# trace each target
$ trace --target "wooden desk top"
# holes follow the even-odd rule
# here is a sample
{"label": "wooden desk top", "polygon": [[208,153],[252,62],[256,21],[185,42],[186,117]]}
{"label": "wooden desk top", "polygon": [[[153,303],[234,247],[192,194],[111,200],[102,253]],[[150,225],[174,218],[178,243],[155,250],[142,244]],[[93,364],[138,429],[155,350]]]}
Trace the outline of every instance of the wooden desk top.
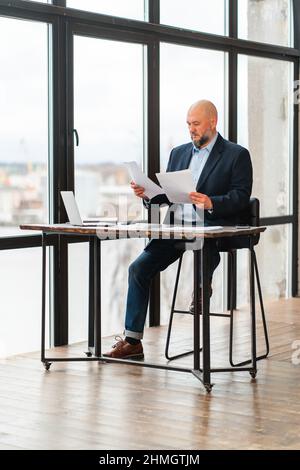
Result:
{"label": "wooden desk top", "polygon": [[120,225],[105,227],[84,227],[74,226],[67,223],[65,224],[24,224],[20,225],[20,229],[26,230],[41,231],[44,233],[52,233],[64,235],[86,235],[84,236],[96,235],[101,239],[138,238],[166,238],[169,234],[169,238],[184,239],[190,240],[192,238],[210,238],[229,237],[243,235],[256,235],[266,230],[266,226],[253,227],[242,229],[234,227],[225,226],[219,229],[208,230],[198,227],[167,227],[155,224],[134,224],[124,226]]}

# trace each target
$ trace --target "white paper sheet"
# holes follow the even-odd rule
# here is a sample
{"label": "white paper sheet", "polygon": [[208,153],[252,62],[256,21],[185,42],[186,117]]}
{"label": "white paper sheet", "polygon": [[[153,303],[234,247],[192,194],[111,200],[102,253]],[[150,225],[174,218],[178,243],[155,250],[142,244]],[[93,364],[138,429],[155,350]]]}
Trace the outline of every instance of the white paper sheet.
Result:
{"label": "white paper sheet", "polygon": [[192,203],[189,197],[189,193],[195,191],[195,184],[193,179],[191,169],[186,170],[178,171],[163,173],[155,173],[170,202],[175,203],[187,203],[192,204]]}
{"label": "white paper sheet", "polygon": [[224,226],[187,226],[183,225],[181,226],[175,225],[159,224],[137,223],[132,223],[128,225],[124,224],[118,224],[118,229],[126,230],[130,231],[131,230],[167,230],[173,232],[192,232],[190,233],[199,232],[206,232],[224,229]]}
{"label": "white paper sheet", "polygon": [[222,226],[194,226],[192,227],[183,225],[182,227],[178,226],[176,226],[171,230],[178,231],[188,231],[193,233],[196,232],[206,232],[220,230],[222,229],[223,231],[224,227]]}
{"label": "white paper sheet", "polygon": [[136,184],[146,189],[145,190],[144,194],[150,199],[160,194],[165,194],[165,191],[161,187],[156,184],[142,172],[140,168],[135,161],[130,162],[125,162],[124,164],[127,168],[132,179]]}

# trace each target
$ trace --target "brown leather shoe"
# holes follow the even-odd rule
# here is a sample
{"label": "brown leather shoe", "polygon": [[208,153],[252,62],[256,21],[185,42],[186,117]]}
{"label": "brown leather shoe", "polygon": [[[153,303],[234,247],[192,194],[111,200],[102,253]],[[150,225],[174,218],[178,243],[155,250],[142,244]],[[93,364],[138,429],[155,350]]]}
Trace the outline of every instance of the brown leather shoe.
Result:
{"label": "brown leather shoe", "polygon": [[120,337],[114,337],[117,341],[112,347],[110,351],[103,354],[104,358],[105,357],[120,359],[143,359],[144,357],[143,351],[143,347],[141,342],[135,345],[129,343]]}
{"label": "brown leather shoe", "polygon": [[[192,314],[194,314],[194,293],[192,296],[192,300],[189,307],[189,312]],[[202,290],[200,287],[199,295],[200,299],[199,304],[199,313],[202,314],[202,305],[201,300]],[[212,289],[211,285],[210,284],[209,291],[209,297],[211,297],[213,292]]]}

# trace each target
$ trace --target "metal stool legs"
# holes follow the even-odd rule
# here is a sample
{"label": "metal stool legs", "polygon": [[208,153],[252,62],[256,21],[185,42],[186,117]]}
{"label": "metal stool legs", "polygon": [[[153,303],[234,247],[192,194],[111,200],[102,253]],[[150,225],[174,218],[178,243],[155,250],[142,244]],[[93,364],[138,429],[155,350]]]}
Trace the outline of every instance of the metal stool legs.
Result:
{"label": "metal stool legs", "polygon": [[[191,314],[190,312],[178,310],[175,309],[176,298],[177,296],[178,286],[180,274],[182,264],[183,254],[179,259],[176,277],[173,295],[170,315],[169,320],[167,336],[165,351],[165,355],[166,359],[171,360],[177,359],[191,354],[194,352],[193,350],[183,353],[172,356],[169,355],[169,349],[171,333],[173,321],[174,313]],[[200,348],[200,353],[202,350],[202,348]]]}
{"label": "metal stool legs", "polygon": [[[269,355],[269,342],[267,326],[264,308],[260,281],[256,255],[253,246],[250,250],[250,281],[253,280],[253,285],[250,290],[251,298],[251,306],[250,304],[252,319],[251,342],[252,348],[255,352],[255,356],[248,360],[236,363],[234,362],[233,355],[234,319],[233,296],[233,283],[231,283],[230,302],[230,314],[211,314],[212,316],[229,317],[230,321],[229,357],[229,362],[232,367],[241,367],[247,365],[265,358]],[[169,320],[165,352],[166,359],[173,360],[192,354],[193,350],[172,356],[169,355],[169,350],[174,313],[191,314],[189,311],[177,310],[175,308],[178,287],[183,255],[179,259],[173,295]],[[266,352],[260,356],[256,356],[256,336],[255,313],[255,282],[256,280],[259,295],[260,307],[264,333]],[[231,251],[228,251],[230,271],[231,275],[233,275],[235,250]],[[200,348],[201,353],[202,348]]]}
{"label": "metal stool legs", "polygon": [[[256,356],[256,361],[266,358],[269,354],[269,342],[267,326],[263,302],[261,287],[258,268],[256,255],[253,247],[250,251],[250,278],[253,274],[254,285],[253,286],[253,291],[255,288],[255,279],[256,281],[259,295],[260,307],[264,333],[266,352],[260,356]],[[239,367],[247,365],[251,363],[252,359],[236,363],[234,362],[233,357],[233,326],[234,320],[233,297],[233,283],[231,284],[230,303],[230,334],[229,357],[229,361],[232,367]],[[228,251],[230,267],[231,276],[233,271],[234,259],[234,251]],[[251,335],[252,343],[253,345],[253,342],[256,350],[256,332],[252,331]],[[250,305],[252,311],[256,306]],[[250,293],[251,297],[254,296],[254,292]],[[251,303],[255,302],[255,298],[253,298]],[[252,320],[253,323],[253,317]]]}

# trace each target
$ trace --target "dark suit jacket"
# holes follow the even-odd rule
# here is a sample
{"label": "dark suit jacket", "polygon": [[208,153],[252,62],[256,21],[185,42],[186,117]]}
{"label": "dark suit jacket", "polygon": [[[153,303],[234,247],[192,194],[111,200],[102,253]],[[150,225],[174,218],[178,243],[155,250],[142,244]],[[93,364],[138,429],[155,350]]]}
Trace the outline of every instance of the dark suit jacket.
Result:
{"label": "dark suit jacket", "polygon": [[[248,224],[247,216],[245,210],[248,206],[252,188],[253,175],[250,155],[248,150],[239,145],[226,140],[219,134],[216,142],[210,154],[198,181],[196,191],[207,195],[211,198],[213,205],[213,210],[212,214],[205,210],[205,225],[216,225],[227,226],[243,224]],[[193,143],[188,143],[175,148],[171,152],[167,168],[167,172],[172,171],[179,171],[189,168],[190,162],[192,157]],[[145,207],[150,208],[150,204],[171,205],[166,195],[159,195],[144,203]]]}

